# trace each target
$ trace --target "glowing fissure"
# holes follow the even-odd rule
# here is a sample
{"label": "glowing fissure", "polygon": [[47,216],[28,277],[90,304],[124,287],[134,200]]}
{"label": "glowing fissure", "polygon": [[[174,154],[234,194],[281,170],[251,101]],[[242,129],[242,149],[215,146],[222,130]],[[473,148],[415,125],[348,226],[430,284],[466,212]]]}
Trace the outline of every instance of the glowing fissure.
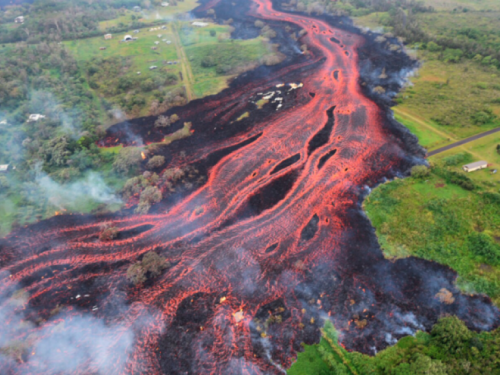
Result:
{"label": "glowing fissure", "polygon": [[[407,150],[402,138],[406,133],[391,122],[385,108],[366,96],[361,88],[358,51],[366,37],[334,26],[325,20],[273,10],[271,0],[255,0],[248,15],[278,24],[293,24],[308,31],[301,39],[311,53],[252,79],[216,96],[176,110],[181,118],[193,120],[194,135],[164,148],[171,166],[204,163],[209,154],[207,183],[170,205],[158,205],[151,215],[137,216],[127,212],[108,217],[60,216],[20,230],[1,242],[0,265],[0,316],[4,317],[0,347],[13,341],[51,343],[52,356],[44,361],[36,353],[26,352],[18,362],[0,354],[0,373],[146,373],[150,374],[209,373],[278,373],[291,364],[302,342],[317,343],[324,318],[331,318],[340,332],[343,346],[368,353],[387,346],[386,336],[400,337],[407,332],[430,327],[442,313],[456,314],[476,329],[490,329],[498,324],[499,314],[486,297],[461,295],[454,286],[455,274],[443,266],[412,258],[391,262],[383,258],[372,229],[358,207],[365,188],[410,167],[422,154],[421,149]],[[170,261],[171,267],[141,287],[132,287],[126,280],[127,268],[148,251],[155,251]],[[88,350],[70,365],[65,357],[74,354],[74,347],[58,339],[62,332],[83,348],[95,346],[107,354],[107,360]],[[284,105],[269,103],[260,113],[252,103],[263,93],[280,90]],[[122,235],[111,242],[97,241],[101,222],[112,220]],[[104,145],[131,144],[124,130],[118,125],[105,141]],[[442,287],[452,291],[456,302],[446,306],[433,297]],[[254,108],[250,118],[237,123],[229,123],[248,108]],[[28,293],[15,305],[11,296],[21,287]],[[143,135],[146,143],[161,139],[161,134]],[[144,129],[151,129],[153,120],[139,119]],[[177,155],[182,146],[189,151],[184,159]]]}

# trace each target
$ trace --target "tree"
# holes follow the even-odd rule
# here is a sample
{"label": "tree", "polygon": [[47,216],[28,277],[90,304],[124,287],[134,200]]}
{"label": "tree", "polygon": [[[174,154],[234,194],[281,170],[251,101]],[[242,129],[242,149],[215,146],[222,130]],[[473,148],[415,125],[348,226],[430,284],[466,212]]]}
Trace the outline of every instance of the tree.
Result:
{"label": "tree", "polygon": [[411,172],[411,176],[415,178],[422,178],[427,177],[430,173],[429,168],[423,165],[420,165],[412,167]]}
{"label": "tree", "polygon": [[496,147],[496,150],[499,155],[500,153],[500,145],[499,143]]}
{"label": "tree", "polygon": [[173,114],[170,116],[170,120],[171,124],[172,124],[179,120],[179,116],[177,114]]}
{"label": "tree", "polygon": [[256,20],[254,24],[255,26],[255,27],[259,28],[263,28],[265,24],[264,23],[264,22],[260,20]]}
{"label": "tree", "polygon": [[138,166],[142,159],[140,150],[136,148],[130,147],[123,147],[116,156],[113,164],[113,168],[118,172],[125,173],[129,173],[133,169]]}
{"label": "tree", "polygon": [[135,211],[140,214],[146,214],[150,209],[152,204],[160,202],[162,198],[162,194],[160,190],[155,186],[147,186],[142,192],[140,198],[139,203]]}
{"label": "tree", "polygon": [[119,232],[117,227],[113,225],[113,223],[108,222],[101,225],[102,230],[98,238],[102,241],[111,241],[115,239],[118,235]]}
{"label": "tree", "polygon": [[155,155],[157,156],[154,156],[148,161],[147,166],[148,169],[153,169],[158,168],[164,165],[165,163],[165,157],[160,155]]}
{"label": "tree", "polygon": [[472,333],[461,320],[454,316],[441,318],[431,331],[432,340],[445,350],[453,354],[458,354],[459,351],[463,349],[472,337]]}
{"label": "tree", "polygon": [[165,116],[161,115],[163,116],[159,116],[155,122],[154,126],[158,128],[167,127],[171,125],[171,123],[169,117]]}
{"label": "tree", "polygon": [[214,30],[210,30],[210,35],[211,37],[215,37],[216,35],[216,31]]}
{"label": "tree", "polygon": [[127,277],[129,281],[135,285],[143,284],[149,278],[153,278],[159,276],[163,270],[170,267],[170,263],[153,251],[149,251],[143,256],[142,260],[133,264],[128,268],[127,273]]}

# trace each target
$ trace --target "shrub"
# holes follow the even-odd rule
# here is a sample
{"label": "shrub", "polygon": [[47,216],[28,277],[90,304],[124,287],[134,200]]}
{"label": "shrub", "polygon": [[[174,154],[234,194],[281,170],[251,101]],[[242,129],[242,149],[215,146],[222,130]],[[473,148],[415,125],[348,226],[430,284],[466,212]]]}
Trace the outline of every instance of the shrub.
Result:
{"label": "shrub", "polygon": [[471,233],[467,238],[467,242],[469,250],[475,255],[482,257],[486,263],[494,265],[499,263],[500,259],[500,245],[494,243],[492,239],[487,235],[483,233]]}
{"label": "shrub", "polygon": [[157,254],[153,251],[149,251],[144,255],[142,260],[133,264],[128,268],[127,273],[127,279],[135,285],[143,284],[149,278],[153,278],[159,276],[163,270],[171,266],[169,262],[165,259]]}
{"label": "shrub", "polygon": [[140,214],[146,214],[150,209],[152,204],[160,202],[162,198],[162,193],[157,187],[153,186],[147,186],[142,192],[140,198],[139,203],[135,211]]}
{"label": "shrub", "polygon": [[411,172],[411,176],[415,178],[423,178],[429,176],[430,172],[429,168],[423,165],[420,165],[412,167]]}
{"label": "shrub", "polygon": [[436,43],[432,41],[427,44],[427,49],[431,52],[438,52],[442,50],[441,46],[440,46]]}
{"label": "shrub", "polygon": [[111,223],[104,223],[102,226],[102,230],[98,238],[102,241],[111,241],[117,238],[119,232],[117,227],[115,226]]}
{"label": "shrub", "polygon": [[140,150],[136,148],[128,147],[123,147],[116,156],[113,164],[113,168],[118,172],[127,173],[133,169],[138,166],[142,159]]}
{"label": "shrub", "polygon": [[153,169],[158,168],[164,165],[165,163],[165,157],[163,156],[157,155],[155,156],[154,156],[148,161],[147,166],[148,169]]}
{"label": "shrub", "polygon": [[155,127],[160,128],[167,127],[171,125],[170,118],[162,115],[158,117],[154,124]]}

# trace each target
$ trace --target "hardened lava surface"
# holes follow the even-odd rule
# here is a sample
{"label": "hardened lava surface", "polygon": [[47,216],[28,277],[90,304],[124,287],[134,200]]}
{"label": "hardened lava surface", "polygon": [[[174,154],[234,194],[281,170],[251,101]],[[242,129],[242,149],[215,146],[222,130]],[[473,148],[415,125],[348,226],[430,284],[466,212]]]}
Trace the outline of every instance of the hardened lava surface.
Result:
{"label": "hardened lava surface", "polygon": [[[0,243],[0,314],[2,321],[0,348],[21,347],[15,355],[0,354],[1,374],[90,374],[281,374],[294,360],[303,343],[318,343],[324,319],[330,319],[340,332],[341,342],[347,349],[372,353],[419,329],[429,329],[442,313],[456,314],[472,328],[488,330],[498,325],[499,315],[487,297],[463,295],[454,286],[456,274],[447,267],[413,258],[391,262],[383,257],[372,227],[359,206],[371,186],[406,172],[413,165],[423,162],[424,154],[412,136],[390,118],[386,104],[389,97],[372,94],[374,85],[382,85],[388,93],[399,88],[405,73],[415,65],[402,51],[388,50],[374,42],[374,34],[357,32],[345,19],[321,18],[283,12],[269,0],[235,1],[208,1],[199,11],[214,7],[218,15],[232,16],[239,35],[252,35],[254,19],[262,19],[276,30],[286,61],[274,67],[260,67],[239,77],[223,93],[174,109],[183,121],[192,121],[192,136],[162,147],[170,168],[193,165],[206,175],[206,181],[176,196],[168,196],[147,215],[135,215],[132,210],[105,216],[62,215],[16,231]],[[154,118],[144,118],[113,126],[100,146],[159,142],[164,135],[153,127]],[[153,249],[172,264],[158,277],[134,288],[125,277],[129,266]],[[122,233],[115,241],[97,241],[101,222],[112,220]],[[454,295],[447,305],[434,296],[444,287]],[[287,37],[286,28],[306,31],[297,42]],[[306,44],[309,52],[303,55],[297,47]],[[267,101],[260,110],[255,103],[266,97]],[[250,115],[236,121],[246,111]]]}

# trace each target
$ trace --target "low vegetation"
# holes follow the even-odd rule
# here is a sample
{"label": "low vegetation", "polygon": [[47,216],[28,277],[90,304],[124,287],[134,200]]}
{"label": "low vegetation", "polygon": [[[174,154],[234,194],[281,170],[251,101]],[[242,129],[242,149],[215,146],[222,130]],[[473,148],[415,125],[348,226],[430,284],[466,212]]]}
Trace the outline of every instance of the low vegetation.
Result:
{"label": "low vegetation", "polygon": [[304,344],[304,351],[298,354],[297,360],[287,372],[290,375],[304,375],[308,374],[331,375],[340,375],[395,374],[399,375],[430,374],[440,375],[453,374],[495,374],[500,365],[498,354],[500,347],[500,330],[479,333],[471,331],[456,317],[450,316],[441,318],[430,333],[417,332],[415,336],[408,336],[401,339],[397,344],[382,351],[373,356],[364,355],[357,352],[348,352],[339,343],[339,336],[332,324],[328,321],[322,330],[322,338],[319,344],[310,346]]}

